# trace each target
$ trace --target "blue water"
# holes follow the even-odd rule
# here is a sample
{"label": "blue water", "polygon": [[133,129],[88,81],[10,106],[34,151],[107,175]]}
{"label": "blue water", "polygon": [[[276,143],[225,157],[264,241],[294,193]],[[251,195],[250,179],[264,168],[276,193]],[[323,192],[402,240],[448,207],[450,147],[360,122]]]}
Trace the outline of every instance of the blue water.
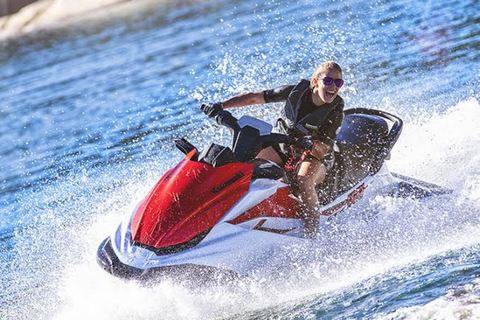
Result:
{"label": "blue water", "polygon": [[[476,0],[405,1],[395,0],[361,1],[210,1],[182,1],[167,5],[159,1],[139,1],[116,6],[49,28],[0,41],[0,272],[1,276],[0,319],[480,319],[480,125],[480,2]],[[371,199],[366,206],[382,209],[373,220],[354,215],[325,232],[317,247],[282,254],[294,264],[288,271],[267,279],[254,277],[245,283],[195,289],[170,281],[149,289],[113,278],[96,266],[95,251],[100,241],[110,233],[162,173],[182,157],[172,146],[174,138],[185,136],[199,147],[211,140],[227,142],[229,137],[197,110],[202,102],[219,100],[244,91],[264,89],[308,78],[318,63],[331,58],[343,65],[346,84],[341,93],[349,107],[375,107],[397,114],[405,120],[405,128],[388,164],[393,171],[452,188],[455,193],[422,203],[413,200]],[[280,111],[280,106],[256,106],[234,111],[237,115],[249,113],[273,123]]]}

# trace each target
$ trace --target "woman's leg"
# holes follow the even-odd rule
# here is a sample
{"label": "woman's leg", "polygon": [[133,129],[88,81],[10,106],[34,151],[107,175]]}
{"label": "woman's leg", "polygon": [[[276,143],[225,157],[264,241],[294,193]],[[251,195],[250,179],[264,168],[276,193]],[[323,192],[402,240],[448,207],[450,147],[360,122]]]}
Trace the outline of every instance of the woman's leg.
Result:
{"label": "woman's leg", "polygon": [[[297,181],[303,206],[303,210],[300,213],[304,221],[304,228],[306,237],[312,238],[316,236],[319,223],[319,216],[318,207],[319,209],[318,197],[316,191],[315,186],[323,181],[326,175],[326,169],[322,162],[316,159],[307,159],[301,163],[297,176]],[[283,162],[281,158],[272,146],[259,151],[261,152],[256,157],[263,159],[272,161],[281,166],[282,166]]]}
{"label": "woman's leg", "polygon": [[323,181],[326,175],[326,168],[321,162],[315,159],[308,159],[301,163],[297,178],[298,185],[303,206],[303,210],[301,214],[304,220],[305,236],[311,238],[315,237],[317,232],[320,217],[318,212],[319,204],[318,197],[316,191],[315,186]]}
{"label": "woman's leg", "polygon": [[275,162],[277,165],[282,166],[282,160],[280,156],[278,154],[273,147],[268,147],[262,150],[261,150],[257,156],[257,158],[259,158]]}

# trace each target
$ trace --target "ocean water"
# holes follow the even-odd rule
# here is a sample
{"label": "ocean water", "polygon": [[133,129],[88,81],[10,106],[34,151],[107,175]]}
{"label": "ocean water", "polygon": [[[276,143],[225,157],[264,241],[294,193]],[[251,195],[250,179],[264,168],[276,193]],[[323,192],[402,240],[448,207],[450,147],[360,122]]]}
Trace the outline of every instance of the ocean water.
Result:
{"label": "ocean water", "polygon": [[[416,319],[480,319],[480,106],[480,2],[476,0],[402,1],[398,0],[262,1],[131,1],[54,23],[55,27],[14,36],[0,41],[0,319]],[[260,90],[309,78],[317,63],[335,58],[344,68],[345,85],[341,92],[348,107],[378,108],[398,115],[405,120],[404,130],[387,165],[392,171],[450,188],[454,193],[425,201],[376,197],[367,201],[364,210],[375,207],[379,213],[370,220],[354,213],[328,229],[313,247],[281,250],[271,259],[290,261],[287,269],[270,277],[253,276],[246,281],[193,288],[180,282],[166,281],[150,288],[116,279],[99,268],[95,260],[96,248],[164,172],[183,156],[173,146],[173,139],[184,136],[200,147],[211,141],[226,143],[229,137],[198,110],[201,102],[216,101],[244,91]],[[249,114],[274,122],[282,106],[268,105],[234,110],[236,115]]]}

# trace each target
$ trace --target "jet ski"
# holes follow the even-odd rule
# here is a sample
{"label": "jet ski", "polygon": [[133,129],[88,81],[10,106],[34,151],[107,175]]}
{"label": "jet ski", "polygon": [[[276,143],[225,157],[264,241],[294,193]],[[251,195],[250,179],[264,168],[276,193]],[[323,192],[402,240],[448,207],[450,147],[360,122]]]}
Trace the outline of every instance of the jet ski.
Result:
{"label": "jet ski", "polygon": [[[300,203],[295,190],[289,182],[286,170],[272,162],[255,158],[260,150],[275,144],[282,143],[305,149],[310,147],[308,139],[296,139],[272,131],[272,125],[247,115],[238,119],[225,109],[215,117],[217,123],[229,129],[232,136],[232,143],[230,147],[212,143],[200,151],[185,139],[176,140],[175,145],[186,155],[177,165],[166,172],[131,214],[127,214],[116,230],[102,242],[98,249],[97,260],[100,266],[110,274],[124,279],[149,280],[164,276],[177,275],[206,278],[219,273],[234,277],[246,277],[259,270],[266,273],[275,271],[275,267],[265,270],[265,261],[276,248],[300,245],[312,240],[304,237],[303,221],[300,217]],[[317,189],[321,202],[320,213],[320,224],[325,225],[351,210],[359,200],[373,194],[386,196],[422,199],[449,193],[448,189],[411,178],[389,172],[385,163],[402,131],[403,121],[399,118],[385,111],[358,108],[345,110],[345,118],[336,139],[335,164],[325,180]]]}

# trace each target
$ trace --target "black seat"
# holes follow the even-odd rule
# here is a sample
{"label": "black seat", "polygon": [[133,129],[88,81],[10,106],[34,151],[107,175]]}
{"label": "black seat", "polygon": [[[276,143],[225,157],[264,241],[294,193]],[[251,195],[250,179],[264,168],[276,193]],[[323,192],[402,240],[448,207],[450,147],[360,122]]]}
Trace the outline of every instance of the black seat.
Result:
{"label": "black seat", "polygon": [[252,181],[254,179],[264,178],[276,180],[281,179],[285,177],[285,170],[273,162],[262,159],[256,159],[251,162],[254,166],[252,177]]}
{"label": "black seat", "polygon": [[373,170],[377,170],[377,164],[379,160],[383,160],[382,155],[385,151],[385,142],[389,132],[389,128],[387,122],[380,117],[366,114],[348,114],[345,118],[336,139],[340,151],[335,153],[335,163],[333,168],[327,175],[325,181],[317,187],[317,192],[322,192],[323,203],[329,202],[361,181]]}

